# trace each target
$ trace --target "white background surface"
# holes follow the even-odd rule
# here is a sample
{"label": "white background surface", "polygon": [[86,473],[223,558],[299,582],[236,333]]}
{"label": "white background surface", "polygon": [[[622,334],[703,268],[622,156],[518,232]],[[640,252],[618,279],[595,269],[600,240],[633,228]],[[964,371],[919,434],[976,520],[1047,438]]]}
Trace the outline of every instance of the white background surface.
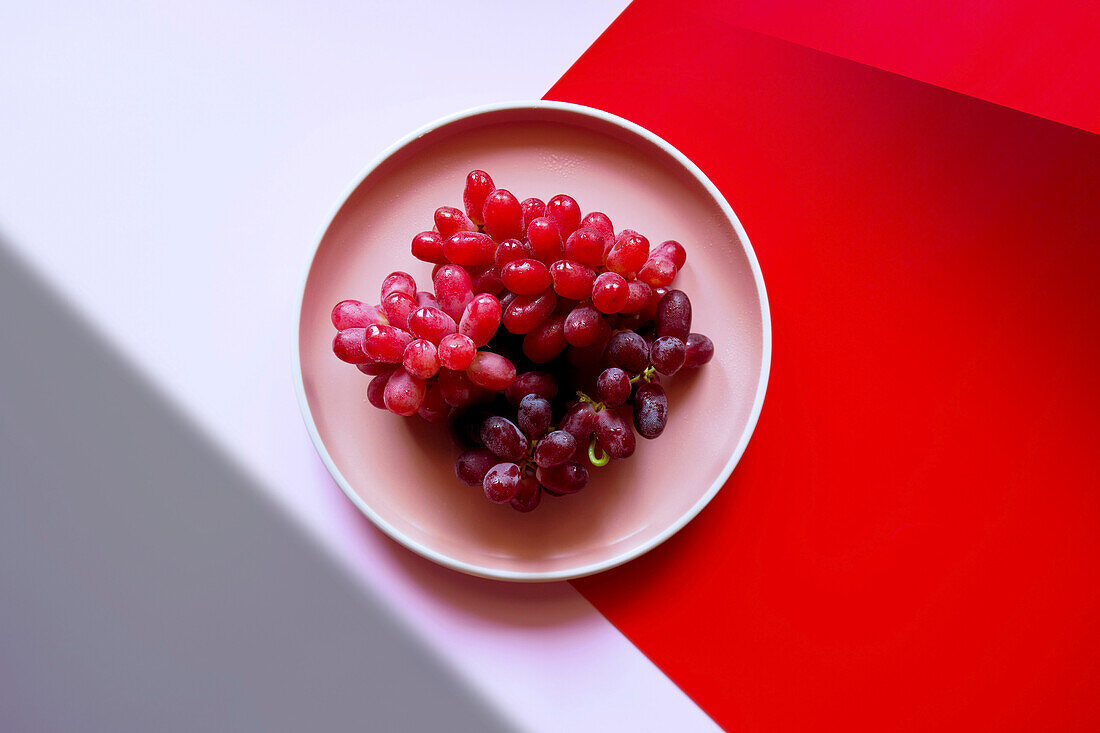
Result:
{"label": "white background surface", "polygon": [[[713,723],[567,584],[516,586],[460,576],[415,557],[366,524],[328,477],[309,443],[295,403],[290,369],[296,291],[316,236],[331,208],[362,167],[399,136],[437,117],[483,103],[540,97],[624,7],[621,0],[593,0],[569,4],[487,3],[468,4],[118,3],[0,4],[0,235],[81,312],[94,327],[252,475],[335,562],[343,563],[368,590],[396,609],[431,649],[519,728],[534,730],[631,728],[709,730]],[[502,694],[500,680],[521,681],[523,694]]]}

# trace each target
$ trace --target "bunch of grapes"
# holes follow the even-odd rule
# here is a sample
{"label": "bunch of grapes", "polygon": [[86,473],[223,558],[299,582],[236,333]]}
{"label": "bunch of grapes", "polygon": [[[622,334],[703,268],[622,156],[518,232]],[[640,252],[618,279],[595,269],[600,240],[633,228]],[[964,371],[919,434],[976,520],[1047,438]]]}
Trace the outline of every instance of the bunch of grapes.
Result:
{"label": "bunch of grapes", "polygon": [[346,299],[332,310],[335,355],[372,377],[365,394],[374,407],[432,422],[447,420],[466,449],[456,461],[456,476],[466,484],[482,487],[489,500],[529,512],[538,506],[543,493],[558,496],[582,490],[589,480],[589,468],[634,454],[636,433],[649,440],[661,434],[668,420],[668,399],[660,380],[709,362],[715,349],[708,337],[691,331],[691,304],[685,292],[669,288],[687,260],[685,248],[671,239],[652,249],[645,236],[627,228],[616,234],[609,216],[598,211],[583,215],[575,199],[561,193],[546,202],[533,197],[520,202],[509,190],[497,188],[488,174],[476,169],[467,176],[463,209],[445,206],[435,210],[434,228],[412,237],[412,256],[433,264],[431,291],[419,290],[412,275],[394,271],[382,281],[379,306]]}

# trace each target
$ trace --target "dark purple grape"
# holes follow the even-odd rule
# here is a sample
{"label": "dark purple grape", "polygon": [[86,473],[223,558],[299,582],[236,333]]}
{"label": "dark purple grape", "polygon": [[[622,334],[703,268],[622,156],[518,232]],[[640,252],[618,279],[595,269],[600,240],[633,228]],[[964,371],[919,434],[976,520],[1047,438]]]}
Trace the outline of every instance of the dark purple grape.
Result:
{"label": "dark purple grape", "polygon": [[608,346],[609,354],[612,360],[620,367],[629,374],[637,374],[643,371],[649,364],[649,353],[648,346],[643,338],[638,334],[632,331],[620,331],[612,336]]}
{"label": "dark purple grape", "polygon": [[560,424],[560,429],[570,433],[574,438],[578,446],[586,446],[595,430],[598,416],[591,403],[579,402],[568,409]]}
{"label": "dark purple grape", "polygon": [[673,375],[683,366],[686,356],[686,348],[684,343],[681,339],[671,336],[663,336],[656,339],[650,347],[650,360],[659,373],[666,375]]}
{"label": "dark purple grape", "polygon": [[521,470],[518,464],[507,462],[497,464],[488,470],[483,481],[483,489],[488,499],[495,503],[503,503],[508,502],[517,494],[521,479]]}
{"label": "dark purple grape", "polygon": [[521,512],[529,512],[537,508],[540,502],[542,491],[538,482],[534,476],[529,474],[523,476],[520,481],[516,494],[510,501],[512,508]]}
{"label": "dark purple grape", "polygon": [[636,441],[632,426],[623,413],[618,409],[606,409],[597,414],[596,435],[601,447],[610,457],[618,459],[630,457],[635,449]]}
{"label": "dark purple grape", "polygon": [[633,419],[634,425],[638,432],[643,438],[652,439],[660,435],[667,423],[668,407],[667,397],[664,388],[655,382],[641,384],[635,393],[633,405]]}
{"label": "dark purple grape", "polygon": [[597,379],[596,391],[601,401],[608,407],[618,407],[624,404],[630,398],[631,386],[630,379],[626,372],[616,367],[610,367],[602,372]]}
{"label": "dark purple grape", "polygon": [[691,333],[688,337],[686,344],[686,357],[683,368],[696,368],[705,364],[710,361],[714,354],[714,345],[711,339],[702,334],[696,333]]}
{"label": "dark purple grape", "polygon": [[692,316],[691,304],[689,298],[683,291],[675,290],[669,290],[658,303],[655,318],[657,336],[672,336],[678,338],[682,341],[686,341],[689,336]]}
{"label": "dark purple grape", "polygon": [[535,394],[550,400],[557,396],[558,386],[556,378],[551,373],[540,371],[530,371],[518,375],[512,383],[505,391],[505,396],[512,405],[518,406],[524,397],[530,394]]}
{"label": "dark purple grape", "polygon": [[545,435],[538,443],[534,452],[534,462],[542,468],[563,464],[571,458],[577,448],[577,443],[573,435],[564,430],[556,430]]}
{"label": "dark purple grape", "polygon": [[520,460],[526,455],[528,444],[526,437],[514,423],[499,415],[494,415],[485,419],[481,426],[479,436],[484,446],[501,458],[512,460]]}
{"label": "dark purple grape", "polygon": [[537,394],[529,394],[522,399],[518,409],[517,422],[519,427],[529,439],[533,440],[537,439],[545,433],[549,426],[552,418],[552,408],[550,402]]}
{"label": "dark purple grape", "polygon": [[481,486],[488,471],[500,461],[491,451],[484,448],[475,448],[462,453],[455,462],[455,474],[464,483],[471,486]]}
{"label": "dark purple grape", "polygon": [[588,480],[588,471],[583,465],[576,461],[570,461],[566,464],[548,467],[540,467],[536,469],[536,476],[539,482],[548,490],[556,495],[574,493],[584,488]]}

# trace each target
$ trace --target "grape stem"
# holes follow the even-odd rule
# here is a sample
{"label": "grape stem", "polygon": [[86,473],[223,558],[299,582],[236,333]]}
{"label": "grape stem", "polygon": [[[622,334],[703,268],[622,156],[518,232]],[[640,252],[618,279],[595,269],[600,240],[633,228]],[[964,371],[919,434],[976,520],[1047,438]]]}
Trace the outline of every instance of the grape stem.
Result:
{"label": "grape stem", "polygon": [[593,399],[580,390],[577,390],[576,394],[580,402],[591,404],[595,412],[599,412],[606,409],[606,405]]}
{"label": "grape stem", "polygon": [[[590,441],[588,449],[589,462],[596,467],[602,467],[608,464],[610,460],[610,456],[599,445],[596,436],[593,436]],[[597,448],[602,456],[597,459],[596,454]]]}
{"label": "grape stem", "polygon": [[630,379],[630,383],[633,385],[639,381],[652,382],[657,379],[656,375],[657,373],[655,367],[651,365],[647,367],[639,374]]}

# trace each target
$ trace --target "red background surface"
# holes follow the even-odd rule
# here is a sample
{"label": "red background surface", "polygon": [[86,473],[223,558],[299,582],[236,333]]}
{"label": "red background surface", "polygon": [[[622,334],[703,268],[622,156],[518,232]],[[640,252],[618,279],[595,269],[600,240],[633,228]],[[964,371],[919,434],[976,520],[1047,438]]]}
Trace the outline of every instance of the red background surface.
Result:
{"label": "red background surface", "polygon": [[738,212],[759,257],[771,300],[774,334],[773,375],[758,428],[739,467],[715,501],[687,528],[653,553],[620,569],[576,582],[576,587],[719,723],[728,729],[1094,729],[1100,726],[1100,539],[1098,358],[1100,354],[1100,136],[738,27],[736,12],[703,3],[675,6],[644,0],[632,5],[546,96],[599,107],[643,124],[681,149],[711,177]]}

